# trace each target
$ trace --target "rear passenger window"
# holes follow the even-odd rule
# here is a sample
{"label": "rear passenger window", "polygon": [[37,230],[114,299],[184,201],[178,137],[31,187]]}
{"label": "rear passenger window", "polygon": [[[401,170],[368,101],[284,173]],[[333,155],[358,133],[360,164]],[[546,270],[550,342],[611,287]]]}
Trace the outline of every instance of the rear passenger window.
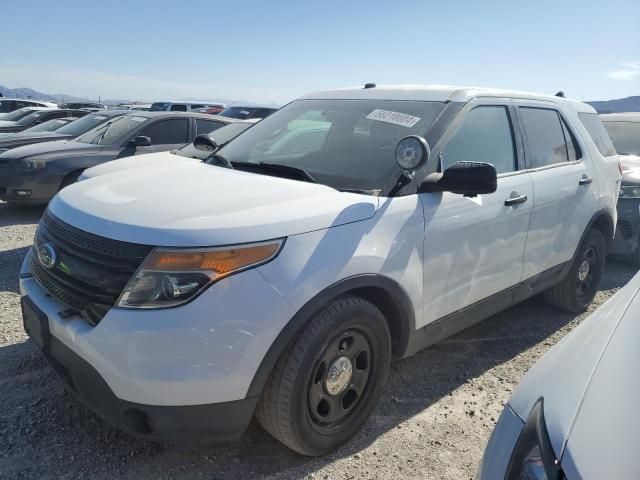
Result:
{"label": "rear passenger window", "polygon": [[566,143],[568,152],[568,157],[569,161],[575,161],[581,159],[582,155],[581,150],[572,132],[562,117],[561,122]]}
{"label": "rear passenger window", "polygon": [[188,139],[188,118],[183,119],[171,119],[158,121],[143,129],[139,134],[141,136],[148,136],[151,140],[152,145],[173,144],[178,144],[187,143]]}
{"label": "rear passenger window", "polygon": [[187,110],[187,105],[175,104],[173,106],[172,104],[170,110],[173,111],[177,111],[186,112]]}
{"label": "rear passenger window", "polygon": [[444,149],[442,155],[442,166],[443,170],[459,161],[473,161],[491,163],[496,169],[497,173],[511,172],[516,170],[516,158],[514,140],[510,121],[506,106],[479,106],[469,112],[456,132]]}
{"label": "rear passenger window", "polygon": [[597,114],[582,112],[578,114],[580,119],[599,151],[604,156],[611,156],[616,154],[616,151],[602,122]]}
{"label": "rear passenger window", "polygon": [[525,107],[520,107],[519,109],[524,126],[527,140],[526,156],[527,168],[537,168],[569,161],[569,157],[568,150],[562,123],[558,113],[552,109]]}
{"label": "rear passenger window", "polygon": [[197,135],[210,133],[225,125],[221,122],[220,122],[201,119],[196,119],[196,129]]}

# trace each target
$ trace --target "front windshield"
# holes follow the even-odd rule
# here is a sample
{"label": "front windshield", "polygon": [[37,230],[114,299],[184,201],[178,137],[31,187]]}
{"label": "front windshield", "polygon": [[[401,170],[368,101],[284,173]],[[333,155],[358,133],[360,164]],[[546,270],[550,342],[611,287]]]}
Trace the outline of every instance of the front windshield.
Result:
{"label": "front windshield", "polygon": [[219,151],[220,155],[230,162],[270,163],[303,169],[319,182],[340,190],[382,190],[394,185],[401,171],[395,161],[395,149],[399,140],[408,135],[425,135],[446,104],[442,102],[373,100],[299,100],[293,102],[260,122]]}
{"label": "front windshield", "polygon": [[129,136],[148,119],[146,117],[132,116],[126,115],[107,122],[102,125],[87,132],[76,139],[77,142],[101,145],[113,145],[123,141],[125,136]]}
{"label": "front windshield", "polygon": [[84,116],[80,119],[76,120],[61,128],[57,132],[64,135],[68,135],[72,137],[76,137],[85,133],[108,120],[108,119],[119,118],[99,113],[95,113]]}
{"label": "front windshield", "polygon": [[19,120],[24,117],[25,117],[34,113],[34,109],[28,107],[21,109],[15,110],[2,116],[1,120],[6,121],[15,121]]}
{"label": "front windshield", "polygon": [[27,125],[31,124],[36,121],[40,117],[41,117],[47,113],[46,111],[36,111],[19,119],[16,123],[19,125]]}
{"label": "front windshield", "polygon": [[[244,122],[236,122],[222,127],[207,135],[210,138],[219,146],[223,146],[231,140],[254,124],[250,123]],[[190,143],[179,149],[172,152],[177,155],[190,158],[205,160],[211,156],[213,152],[211,149],[199,148]]]}
{"label": "front windshield", "polygon": [[627,154],[640,156],[640,122],[608,121],[604,121],[604,125],[607,130],[616,150],[620,154]]}
{"label": "front windshield", "polygon": [[247,119],[251,114],[253,110],[252,108],[244,107],[229,107],[218,113],[218,115],[227,117],[231,118],[242,119]]}
{"label": "front windshield", "polygon": [[61,119],[53,119],[34,126],[23,131],[24,132],[34,133],[37,132],[49,132],[54,131],[67,124],[68,121]]}

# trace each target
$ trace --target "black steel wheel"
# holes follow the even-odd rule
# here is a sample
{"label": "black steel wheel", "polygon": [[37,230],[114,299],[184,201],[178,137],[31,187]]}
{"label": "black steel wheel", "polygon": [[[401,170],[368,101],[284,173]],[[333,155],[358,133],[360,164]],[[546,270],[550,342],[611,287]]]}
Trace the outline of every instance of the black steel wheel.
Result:
{"label": "black steel wheel", "polygon": [[606,245],[602,233],[592,228],[587,233],[575,256],[570,269],[562,281],[545,291],[544,298],[548,303],[564,310],[577,313],[586,310],[596,294],[604,268],[606,253]]}
{"label": "black steel wheel", "polygon": [[365,299],[355,296],[345,296],[333,300],[312,318],[281,355],[262,394],[256,410],[256,416],[264,428],[275,438],[293,450],[305,455],[316,456],[328,453],[347,441],[363,426],[376,404],[387,379],[391,356],[391,339],[387,321],[377,307]]}

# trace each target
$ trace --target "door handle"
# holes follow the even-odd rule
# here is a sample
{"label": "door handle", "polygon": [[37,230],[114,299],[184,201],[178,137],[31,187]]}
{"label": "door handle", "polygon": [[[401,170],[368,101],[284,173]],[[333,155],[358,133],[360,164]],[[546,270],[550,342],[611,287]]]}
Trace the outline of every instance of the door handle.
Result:
{"label": "door handle", "polygon": [[588,176],[585,174],[583,174],[579,181],[579,185],[586,185],[592,183],[593,179],[593,177]]}
{"label": "door handle", "polygon": [[512,206],[514,205],[523,203],[527,201],[528,197],[525,195],[520,195],[516,192],[512,192],[511,196],[505,200],[504,205],[507,206]]}

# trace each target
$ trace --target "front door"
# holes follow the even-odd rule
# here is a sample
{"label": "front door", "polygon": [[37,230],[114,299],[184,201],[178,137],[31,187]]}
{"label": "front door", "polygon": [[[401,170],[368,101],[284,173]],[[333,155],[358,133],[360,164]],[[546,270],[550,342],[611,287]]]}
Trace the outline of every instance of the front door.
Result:
{"label": "front door", "polygon": [[[522,145],[510,100],[490,99],[477,99],[466,105],[443,138],[444,146],[440,149],[441,168],[445,169],[457,161],[478,161],[494,164],[498,173],[497,192],[470,198],[448,192],[420,194],[425,213],[424,264],[424,285],[425,313],[423,325],[429,323],[515,285],[522,279],[523,257],[533,200],[532,180],[529,173],[520,169]],[[439,153],[434,149],[435,157]]]}

